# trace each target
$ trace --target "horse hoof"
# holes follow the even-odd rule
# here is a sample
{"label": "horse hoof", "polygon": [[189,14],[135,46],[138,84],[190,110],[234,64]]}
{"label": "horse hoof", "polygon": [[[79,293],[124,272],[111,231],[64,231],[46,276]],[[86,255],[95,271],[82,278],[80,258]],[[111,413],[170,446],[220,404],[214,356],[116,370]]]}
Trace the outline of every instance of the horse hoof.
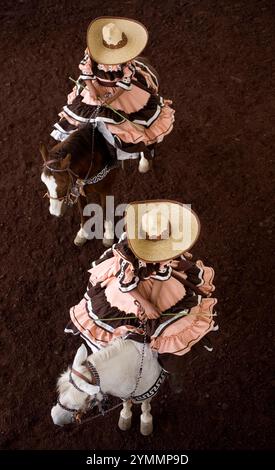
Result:
{"label": "horse hoof", "polygon": [[139,172],[142,173],[146,173],[148,172],[150,168],[150,165],[147,159],[145,162],[143,161],[140,162],[138,168]]}
{"label": "horse hoof", "polygon": [[74,240],[74,244],[77,246],[81,246],[85,244],[87,241],[88,240],[84,237],[82,237],[77,234]]}
{"label": "horse hoof", "polygon": [[131,422],[132,418],[131,417],[127,419],[120,416],[118,424],[119,429],[123,431],[126,431],[130,429],[131,427]]}
{"label": "horse hoof", "polygon": [[105,247],[108,248],[112,247],[113,243],[114,243],[114,239],[103,238],[103,241],[102,242]]}
{"label": "horse hoof", "polygon": [[139,168],[139,172],[144,173],[148,172],[150,168],[150,164],[148,160],[145,158],[143,153],[142,152],[141,157],[139,163],[138,170]]}
{"label": "horse hoof", "polygon": [[153,431],[153,423],[151,422],[146,422],[148,423],[142,422],[141,421],[140,428],[140,433],[144,436],[149,436]]}

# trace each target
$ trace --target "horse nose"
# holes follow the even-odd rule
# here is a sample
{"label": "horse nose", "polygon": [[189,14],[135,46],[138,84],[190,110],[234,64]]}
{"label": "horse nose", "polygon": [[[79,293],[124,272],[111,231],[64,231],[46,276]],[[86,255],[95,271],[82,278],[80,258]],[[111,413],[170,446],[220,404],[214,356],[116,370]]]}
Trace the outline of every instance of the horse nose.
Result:
{"label": "horse nose", "polygon": [[65,212],[66,208],[65,204],[62,202],[60,206],[59,204],[61,203],[55,204],[50,204],[49,209],[50,214],[58,218],[63,216]]}
{"label": "horse nose", "polygon": [[60,217],[62,216],[61,211],[60,213],[56,213],[55,210],[53,210],[50,206],[49,210],[50,214],[54,216],[59,218]]}
{"label": "horse nose", "polygon": [[63,424],[60,419],[60,417],[58,417],[58,408],[56,404],[53,408],[52,406],[51,413],[51,417],[53,421],[54,424],[59,426],[63,426]]}
{"label": "horse nose", "polygon": [[54,424],[58,426],[64,426],[64,425],[72,423],[72,413],[62,410],[58,404],[57,404],[51,408],[51,416]]}

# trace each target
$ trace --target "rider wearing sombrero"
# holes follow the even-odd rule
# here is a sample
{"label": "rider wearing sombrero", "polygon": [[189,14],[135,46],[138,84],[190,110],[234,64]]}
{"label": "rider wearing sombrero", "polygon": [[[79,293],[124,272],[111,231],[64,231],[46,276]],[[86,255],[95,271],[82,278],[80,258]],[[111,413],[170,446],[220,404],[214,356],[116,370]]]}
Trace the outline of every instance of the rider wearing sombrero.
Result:
{"label": "rider wearing sombrero", "polygon": [[[190,348],[214,328],[213,311],[216,299],[211,297],[214,290],[213,281],[214,273],[213,268],[204,266],[201,260],[190,261],[191,256],[187,251],[196,241],[199,235],[200,227],[198,216],[187,206],[176,201],[158,201],[136,202],[128,205],[126,212],[126,232],[118,243],[104,253],[101,258],[94,262],[86,294],[79,304],[70,309],[71,321],[65,331],[79,333],[94,350],[103,347],[115,337],[122,336],[142,341],[141,332],[145,330],[152,349],[160,355],[174,354],[180,356],[188,352]],[[146,327],[139,322],[147,320]]]}
{"label": "rider wearing sombrero", "polygon": [[60,120],[54,125],[54,129],[51,135],[57,140],[64,140],[80,126],[90,122],[97,122],[99,130],[103,133],[105,137],[117,150],[118,159],[124,159],[144,152],[149,149],[151,153],[155,145],[163,140],[164,136],[172,131],[174,118],[174,110],[170,107],[171,101],[163,99],[158,92],[158,78],[153,68],[142,59],[138,57],[145,47],[148,40],[148,33],[145,27],[137,21],[124,18],[112,17],[100,17],[90,23],[87,33],[87,48],[83,59],[79,65],[81,73],[72,92],[68,96],[68,101],[59,114]]}

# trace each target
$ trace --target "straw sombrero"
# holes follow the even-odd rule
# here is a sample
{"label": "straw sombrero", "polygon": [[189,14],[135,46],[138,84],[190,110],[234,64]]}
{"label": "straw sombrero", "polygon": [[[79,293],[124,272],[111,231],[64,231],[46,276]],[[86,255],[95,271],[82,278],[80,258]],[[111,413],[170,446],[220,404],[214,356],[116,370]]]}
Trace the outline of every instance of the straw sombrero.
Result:
{"label": "straw sombrero", "polygon": [[127,206],[125,219],[128,242],[131,249],[137,258],[147,262],[157,262],[166,261],[176,258],[193,246],[199,236],[200,228],[200,223],[197,215],[193,212],[189,206],[175,201],[165,200],[152,200],[141,202],[133,202]]}
{"label": "straw sombrero", "polygon": [[118,17],[99,17],[92,21],[88,27],[87,34],[87,44],[91,57],[98,63],[108,65],[113,65],[125,63],[135,58],[142,52],[146,45],[148,40],[148,31],[140,22],[126,18]]}

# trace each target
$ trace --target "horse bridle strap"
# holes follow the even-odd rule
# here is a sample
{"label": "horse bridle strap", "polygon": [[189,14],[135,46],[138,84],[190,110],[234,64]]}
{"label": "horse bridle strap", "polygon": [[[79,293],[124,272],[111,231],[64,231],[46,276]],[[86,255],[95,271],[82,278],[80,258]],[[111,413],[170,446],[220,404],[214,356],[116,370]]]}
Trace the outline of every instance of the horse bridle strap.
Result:
{"label": "horse bridle strap", "polygon": [[86,382],[87,383],[91,385],[96,385],[96,380],[94,376],[93,378],[93,374],[91,380],[90,380],[85,376],[81,373],[75,369],[73,368],[71,368],[71,374],[73,373],[75,375]]}
{"label": "horse bridle strap", "polygon": [[[44,161],[43,167],[54,173],[57,172],[59,173],[66,172],[69,174],[70,179],[70,183],[68,186],[66,195],[61,197],[56,197],[50,196],[49,192],[47,191],[44,196],[54,200],[64,201],[68,205],[73,205],[77,202],[78,196],[78,194],[74,194],[73,192],[74,186],[74,176],[77,180],[79,176],[68,167],[63,169],[59,169],[51,167],[50,164],[60,162],[60,160],[58,159],[52,159],[45,162]],[[75,198],[74,200],[71,198]]]}
{"label": "horse bridle strap", "polygon": [[[77,201],[80,194],[85,196],[84,190],[84,186],[98,183],[104,179],[108,175],[110,171],[114,169],[118,166],[117,162],[112,165],[108,164],[101,170],[97,174],[90,178],[82,179],[68,167],[64,169],[55,169],[47,165],[51,163],[57,162],[60,160],[51,160],[44,163],[44,168],[46,168],[50,171],[55,172],[68,172],[71,179],[71,183],[68,187],[67,194],[61,197],[51,197],[47,191],[43,197],[49,197],[47,198],[61,201],[65,200],[68,205],[74,205]],[[73,180],[73,175],[76,179],[75,183]],[[71,198],[75,198],[74,200]]]}
{"label": "horse bridle strap", "polygon": [[72,413],[77,413],[78,411],[77,409],[71,408],[68,407],[61,403],[59,398],[57,398],[57,402],[60,407],[66,411],[68,411]]}
{"label": "horse bridle strap", "polygon": [[73,172],[69,166],[65,168],[54,168],[50,166],[49,165],[53,163],[60,163],[61,160],[59,159],[53,159],[46,161],[43,165],[45,169],[46,167],[49,171],[56,172],[68,172],[72,174],[73,175],[78,178],[78,175],[74,172]]}
{"label": "horse bridle strap", "polygon": [[[81,373],[72,367],[70,367],[69,377],[69,381],[78,391],[82,393],[86,393],[76,384],[72,377],[72,373],[87,383],[91,385],[96,385],[97,383],[97,378],[92,375],[91,380],[90,380],[85,376]],[[68,407],[62,403],[61,402],[59,398],[56,400],[60,407],[66,411],[76,414],[76,420],[79,421],[80,411],[77,409]],[[98,377],[97,370],[96,372],[96,373]]]}

